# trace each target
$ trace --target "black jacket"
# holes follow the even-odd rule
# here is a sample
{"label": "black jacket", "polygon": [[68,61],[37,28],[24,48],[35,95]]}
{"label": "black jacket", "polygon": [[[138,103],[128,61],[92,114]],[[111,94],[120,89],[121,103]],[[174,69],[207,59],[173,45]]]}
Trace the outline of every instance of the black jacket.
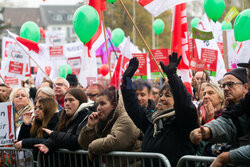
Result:
{"label": "black jacket", "polygon": [[[31,126],[32,125],[26,125],[23,123],[20,130],[18,138],[18,141],[22,140],[22,147],[25,148],[34,148],[32,147],[36,144],[39,144],[45,141],[50,136],[45,132],[43,132],[43,138],[31,138],[30,134]],[[58,113],[55,113],[48,123],[47,127],[45,128],[52,130],[53,130],[56,125],[58,121]]]}
{"label": "black jacket", "polygon": [[164,154],[169,160],[172,166],[176,166],[177,162],[182,156],[195,154],[195,149],[189,138],[189,133],[194,129],[198,127],[198,118],[196,113],[196,109],[193,103],[192,103],[190,94],[187,91],[180,78],[175,74],[168,80],[170,85],[174,99],[175,104],[174,105],[175,115],[168,118],[163,124],[164,128],[160,131],[162,132],[154,137],[153,138],[154,127],[151,120],[150,122],[146,115],[147,112],[145,108],[141,108],[139,104],[137,98],[135,89],[126,89],[126,85],[122,85],[122,93],[125,106],[127,112],[138,128],[139,128],[143,131],[144,135],[142,143],[142,151],[147,152],[155,152]]}
{"label": "black jacket", "polygon": [[49,139],[43,142],[49,149],[51,151],[55,150],[61,148],[59,149],[65,148],[70,150],[74,150],[81,149],[81,148],[78,142],[78,137],[81,130],[83,126],[85,126],[88,120],[88,116],[94,111],[96,110],[96,105],[92,102],[93,103],[83,103],[78,109],[74,115],[68,126],[66,131],[57,131],[57,126],[56,128],[50,135]]}

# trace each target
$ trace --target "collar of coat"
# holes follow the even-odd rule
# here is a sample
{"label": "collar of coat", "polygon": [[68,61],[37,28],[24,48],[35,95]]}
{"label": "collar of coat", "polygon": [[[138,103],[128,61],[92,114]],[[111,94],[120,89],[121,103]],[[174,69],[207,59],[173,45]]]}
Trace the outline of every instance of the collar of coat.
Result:
{"label": "collar of coat", "polygon": [[94,101],[88,100],[88,102],[87,103],[83,103],[79,106],[77,110],[74,114],[72,120],[73,120],[77,117],[78,113],[84,109],[85,108],[90,107],[94,105]]}

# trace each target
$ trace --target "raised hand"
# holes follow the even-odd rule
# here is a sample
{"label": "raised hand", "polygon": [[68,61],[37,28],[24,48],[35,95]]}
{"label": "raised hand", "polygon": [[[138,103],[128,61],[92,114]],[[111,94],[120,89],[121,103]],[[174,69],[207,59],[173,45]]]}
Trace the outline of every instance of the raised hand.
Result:
{"label": "raised hand", "polygon": [[45,154],[49,152],[49,149],[46,145],[42,144],[37,144],[33,146],[36,147],[42,152]]}
{"label": "raised hand", "polygon": [[125,81],[127,77],[132,78],[137,69],[139,65],[139,62],[137,58],[135,57],[131,59],[130,60],[129,64],[123,75],[123,81],[125,78]]}
{"label": "raised hand", "polygon": [[205,104],[203,104],[206,112],[205,119],[206,124],[208,122],[214,118],[215,109],[212,104],[211,101],[209,101]]}
{"label": "raised hand", "polygon": [[90,128],[94,128],[97,124],[99,121],[99,117],[98,112],[92,112],[90,116],[88,117],[88,121],[87,126]]}
{"label": "raised hand", "polygon": [[176,73],[177,69],[177,67],[179,64],[182,57],[181,55],[178,59],[178,54],[174,52],[173,51],[172,55],[169,55],[169,64],[167,66],[162,63],[164,62],[160,62],[161,67],[164,72],[168,77]]}

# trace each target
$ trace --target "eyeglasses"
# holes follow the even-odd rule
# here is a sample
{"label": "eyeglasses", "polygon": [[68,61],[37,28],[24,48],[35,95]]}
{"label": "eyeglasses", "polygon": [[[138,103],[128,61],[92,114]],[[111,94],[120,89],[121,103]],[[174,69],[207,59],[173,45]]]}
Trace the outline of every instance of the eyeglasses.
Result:
{"label": "eyeglasses", "polygon": [[223,89],[227,86],[229,87],[227,88],[232,88],[235,84],[239,84],[243,85],[243,83],[237,82],[229,82],[221,84],[221,88],[223,88]]}
{"label": "eyeglasses", "polygon": [[91,98],[97,96],[99,94],[86,94],[87,96]]}

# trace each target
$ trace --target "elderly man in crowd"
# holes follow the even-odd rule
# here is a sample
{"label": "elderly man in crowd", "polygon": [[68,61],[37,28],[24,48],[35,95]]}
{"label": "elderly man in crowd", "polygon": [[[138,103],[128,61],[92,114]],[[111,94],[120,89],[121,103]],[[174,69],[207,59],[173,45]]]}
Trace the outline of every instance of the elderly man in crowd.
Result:
{"label": "elderly man in crowd", "polygon": [[[235,105],[230,111],[224,112],[222,116],[217,119],[210,122],[201,127],[194,130],[190,133],[190,137],[191,141],[195,144],[199,144],[203,140],[207,140],[211,142],[232,142],[232,143],[236,142],[238,138],[243,136],[248,135],[248,144],[250,137],[250,126],[249,122],[250,118],[250,91],[248,91],[244,98],[240,100],[238,104]],[[250,166],[250,144],[242,146],[230,151],[221,153],[215,160],[210,167],[220,167],[224,166],[229,163],[238,166],[242,165],[246,166]],[[248,71],[248,85],[250,81],[250,72],[249,74],[250,66],[250,58],[248,63],[243,63],[237,64],[242,67],[246,67]]]}

